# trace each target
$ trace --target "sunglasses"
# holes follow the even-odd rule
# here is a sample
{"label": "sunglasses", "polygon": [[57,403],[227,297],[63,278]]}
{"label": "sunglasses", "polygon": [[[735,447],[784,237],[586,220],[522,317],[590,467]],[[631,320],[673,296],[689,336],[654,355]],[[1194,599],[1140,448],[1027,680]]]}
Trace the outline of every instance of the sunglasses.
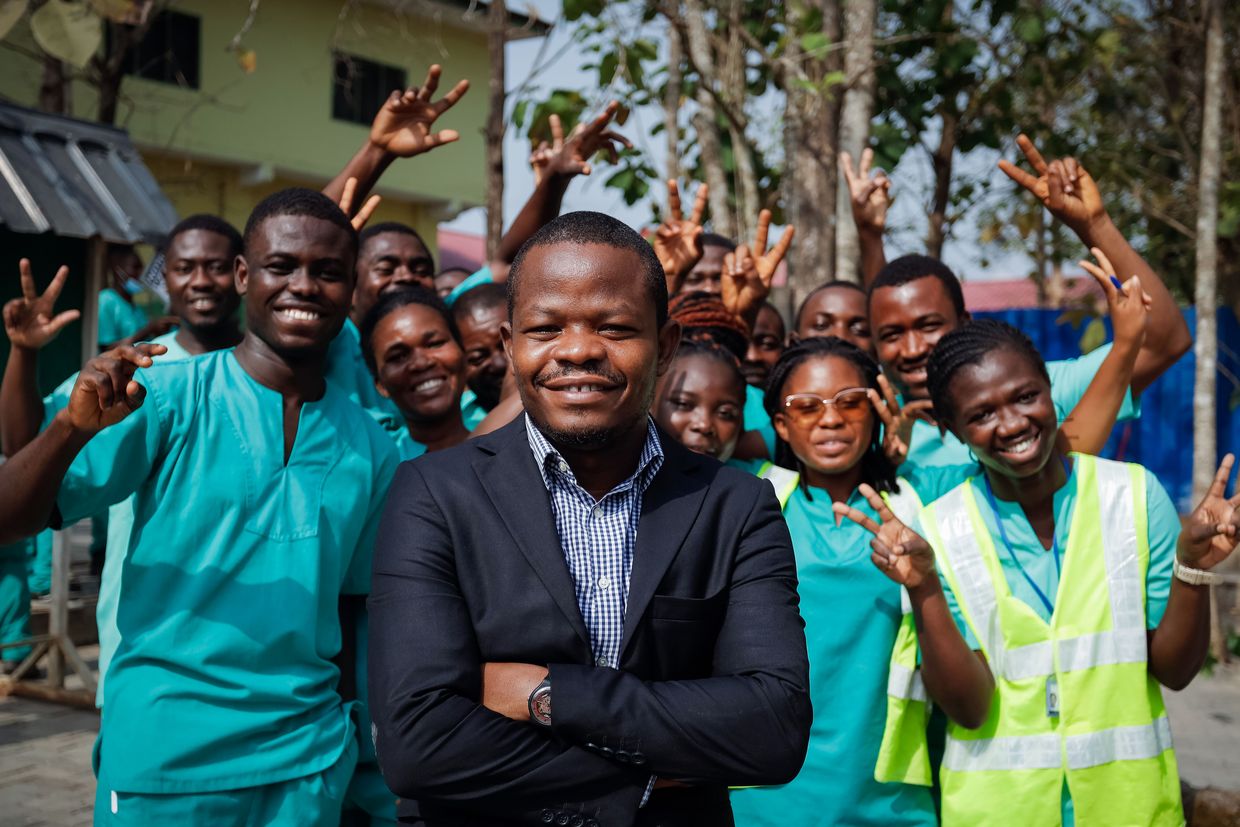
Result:
{"label": "sunglasses", "polygon": [[813,393],[802,393],[789,395],[784,400],[784,412],[794,424],[803,427],[812,426],[820,420],[828,407],[833,407],[840,418],[851,423],[862,421],[871,414],[871,405],[866,388],[849,388],[840,391],[829,399]]}

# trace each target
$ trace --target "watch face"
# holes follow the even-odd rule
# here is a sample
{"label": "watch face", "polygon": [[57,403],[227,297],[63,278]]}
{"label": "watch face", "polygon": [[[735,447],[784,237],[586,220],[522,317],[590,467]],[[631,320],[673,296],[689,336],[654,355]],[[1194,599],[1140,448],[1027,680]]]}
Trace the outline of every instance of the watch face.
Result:
{"label": "watch face", "polygon": [[539,723],[546,724],[550,724],[551,720],[551,706],[550,687],[538,690],[533,699],[533,711],[535,716]]}

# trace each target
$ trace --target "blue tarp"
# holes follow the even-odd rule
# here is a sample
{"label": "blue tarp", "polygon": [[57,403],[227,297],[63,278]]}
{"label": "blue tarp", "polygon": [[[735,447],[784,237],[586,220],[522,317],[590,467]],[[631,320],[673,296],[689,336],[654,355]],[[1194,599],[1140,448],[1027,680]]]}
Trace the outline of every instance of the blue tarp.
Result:
{"label": "blue tarp", "polygon": [[[1108,457],[1140,463],[1156,474],[1183,514],[1191,509],[1192,433],[1195,357],[1191,350],[1145,391],[1141,398],[1141,416],[1139,420],[1117,426],[1103,454]],[[1217,377],[1217,426],[1219,459],[1227,452],[1240,454],[1240,416],[1231,410],[1230,403],[1237,386],[1234,377],[1240,376],[1240,324],[1229,308],[1217,310],[1220,372]],[[1072,358],[1081,355],[1079,343],[1082,330],[1061,320],[1062,311],[1042,309],[1015,309],[1005,311],[976,313],[977,317],[995,318],[1009,323],[1027,332],[1047,360]],[[1190,330],[1195,330],[1195,309],[1189,307],[1184,313]]]}

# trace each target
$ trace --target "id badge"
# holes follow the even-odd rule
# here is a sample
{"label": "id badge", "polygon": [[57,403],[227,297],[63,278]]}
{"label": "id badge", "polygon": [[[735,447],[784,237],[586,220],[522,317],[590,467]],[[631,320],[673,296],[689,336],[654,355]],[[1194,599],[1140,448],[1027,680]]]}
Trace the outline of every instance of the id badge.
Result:
{"label": "id badge", "polygon": [[1046,713],[1048,717],[1058,717],[1060,713],[1060,702],[1058,685],[1056,676],[1051,675],[1047,680],[1046,685]]}

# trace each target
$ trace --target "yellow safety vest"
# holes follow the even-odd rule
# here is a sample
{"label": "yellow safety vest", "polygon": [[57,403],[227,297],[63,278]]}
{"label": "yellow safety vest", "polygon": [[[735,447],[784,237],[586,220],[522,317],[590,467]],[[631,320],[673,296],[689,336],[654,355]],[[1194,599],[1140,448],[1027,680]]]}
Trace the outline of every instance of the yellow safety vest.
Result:
{"label": "yellow safety vest", "polygon": [[[1149,559],[1144,470],[1140,467],[1077,454],[1077,496],[1054,613],[1049,624],[1011,592],[969,480],[923,510],[920,521],[969,627],[980,642],[997,684],[987,721],[974,731],[949,723],[948,740],[941,769],[943,825],[1009,824],[1055,825],[1061,822],[1061,792],[1067,782],[1077,822],[1083,825],[1182,825],[1184,821],[1176,762],[1160,688],[1147,669],[1145,582]],[[924,718],[918,726],[913,702],[890,714],[876,778],[916,783],[929,765],[924,760]],[[1050,691],[1058,692],[1058,714],[1048,713]]]}

